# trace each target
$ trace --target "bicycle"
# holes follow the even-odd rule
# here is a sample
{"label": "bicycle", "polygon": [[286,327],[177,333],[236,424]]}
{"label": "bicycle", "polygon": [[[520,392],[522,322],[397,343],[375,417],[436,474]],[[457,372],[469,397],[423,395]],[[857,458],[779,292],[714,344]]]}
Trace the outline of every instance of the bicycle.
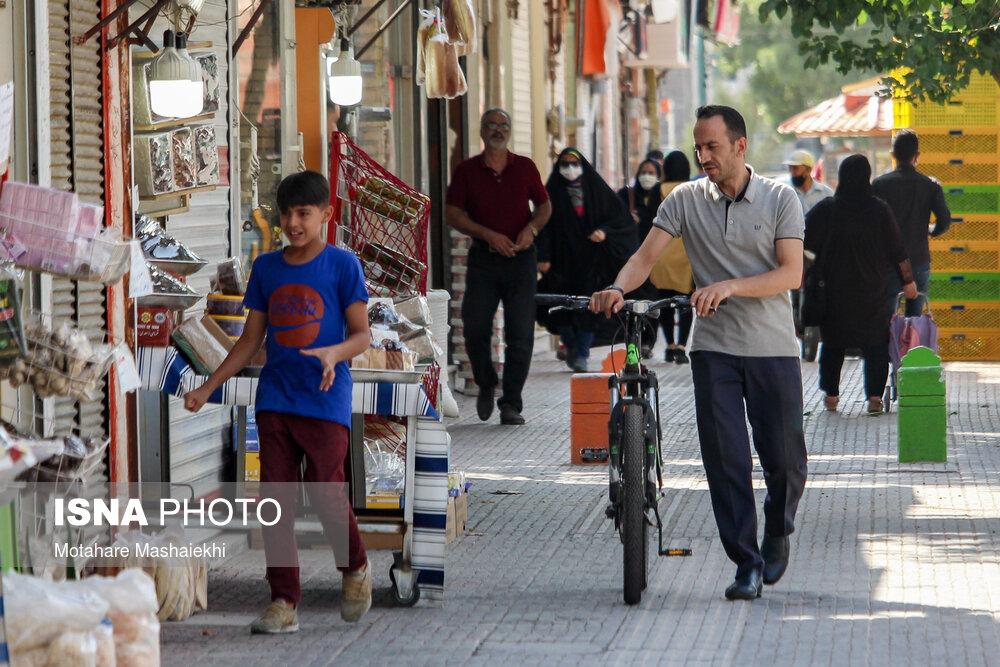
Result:
{"label": "bicycle", "polygon": [[[625,604],[632,605],[638,603],[647,585],[649,526],[653,524],[648,515],[652,511],[658,533],[658,556],[691,556],[691,549],[664,549],[662,523],[658,508],[662,475],[661,429],[658,396],[658,382],[656,373],[641,364],[641,335],[644,319],[652,317],[663,308],[690,308],[689,297],[677,296],[655,301],[627,300],[618,315],[623,316],[626,351],[625,366],[609,379],[610,417],[609,422],[609,503],[605,514],[612,520],[623,544],[623,593]],[[589,311],[590,297],[538,294],[535,301],[541,306],[549,306],[551,311]]]}

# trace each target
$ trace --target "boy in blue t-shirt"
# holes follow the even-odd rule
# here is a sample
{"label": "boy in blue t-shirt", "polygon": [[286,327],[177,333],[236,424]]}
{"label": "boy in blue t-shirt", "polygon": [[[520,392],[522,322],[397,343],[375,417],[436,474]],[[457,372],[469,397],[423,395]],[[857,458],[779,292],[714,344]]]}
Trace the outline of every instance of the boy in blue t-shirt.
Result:
{"label": "boy in blue t-shirt", "polygon": [[[276,190],[282,230],[289,244],[284,249],[262,255],[254,261],[244,302],[249,311],[243,333],[217,371],[201,387],[185,394],[185,408],[196,413],[216,389],[246,366],[266,339],[267,362],[261,372],[255,404],[260,446],[261,480],[281,506],[281,520],[263,530],[272,602],[262,616],[251,625],[251,633],[286,633],[298,631],[296,608],[301,598],[298,567],[270,567],[278,559],[297,563],[294,523],[296,501],[295,486],[303,456],[307,462],[303,481],[313,483],[344,483],[351,414],[352,384],[347,361],[368,348],[367,290],[360,262],[353,254],[326,244],[322,229],[333,217],[328,180],[319,173],[307,171],[284,178]],[[345,500],[349,545],[349,566],[337,568],[343,573],[342,618],[351,622],[359,620],[371,606],[371,577],[353,510]],[[329,538],[344,527],[343,512],[338,519],[328,503],[312,502]],[[311,483],[308,490],[330,488]]]}

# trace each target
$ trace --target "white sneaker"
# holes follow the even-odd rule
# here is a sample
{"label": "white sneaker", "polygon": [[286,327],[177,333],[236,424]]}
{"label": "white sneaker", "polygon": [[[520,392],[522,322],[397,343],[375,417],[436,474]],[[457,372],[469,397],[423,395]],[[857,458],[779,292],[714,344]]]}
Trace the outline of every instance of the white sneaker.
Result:
{"label": "white sneaker", "polygon": [[341,613],[342,619],[348,622],[355,622],[361,619],[371,607],[372,599],[372,584],[369,564],[367,562],[361,569],[354,572],[344,573],[342,581],[342,592]]}

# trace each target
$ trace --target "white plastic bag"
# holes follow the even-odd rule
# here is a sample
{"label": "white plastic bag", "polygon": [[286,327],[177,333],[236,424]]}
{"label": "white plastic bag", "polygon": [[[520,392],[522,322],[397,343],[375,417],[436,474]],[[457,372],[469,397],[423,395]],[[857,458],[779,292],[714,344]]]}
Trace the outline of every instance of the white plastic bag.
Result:
{"label": "white plastic bag", "polygon": [[109,604],[108,617],[112,621],[117,667],[158,667],[160,663],[159,638],[160,623],[157,618],[158,606],[156,588],[153,578],[138,567],[121,571],[115,578],[95,576],[80,582],[81,586],[99,596]]}
{"label": "white plastic bag", "polygon": [[449,41],[456,46],[460,56],[469,55],[476,52],[477,38],[477,26],[474,8],[472,0],[443,0],[442,11],[449,37]]}

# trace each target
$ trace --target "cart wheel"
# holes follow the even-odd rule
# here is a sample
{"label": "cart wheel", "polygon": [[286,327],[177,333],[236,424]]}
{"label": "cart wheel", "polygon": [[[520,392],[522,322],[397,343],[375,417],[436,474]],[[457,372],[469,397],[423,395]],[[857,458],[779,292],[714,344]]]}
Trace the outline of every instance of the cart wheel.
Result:
{"label": "cart wheel", "polygon": [[395,605],[405,607],[412,607],[420,600],[420,589],[418,584],[414,581],[410,595],[405,598],[401,596],[397,585],[395,573],[395,564],[390,569],[389,576],[392,583],[391,595]]}
{"label": "cart wheel", "polygon": [[802,338],[802,358],[809,363],[815,361],[817,355],[818,347],[820,340],[820,331],[819,327],[805,327]]}

